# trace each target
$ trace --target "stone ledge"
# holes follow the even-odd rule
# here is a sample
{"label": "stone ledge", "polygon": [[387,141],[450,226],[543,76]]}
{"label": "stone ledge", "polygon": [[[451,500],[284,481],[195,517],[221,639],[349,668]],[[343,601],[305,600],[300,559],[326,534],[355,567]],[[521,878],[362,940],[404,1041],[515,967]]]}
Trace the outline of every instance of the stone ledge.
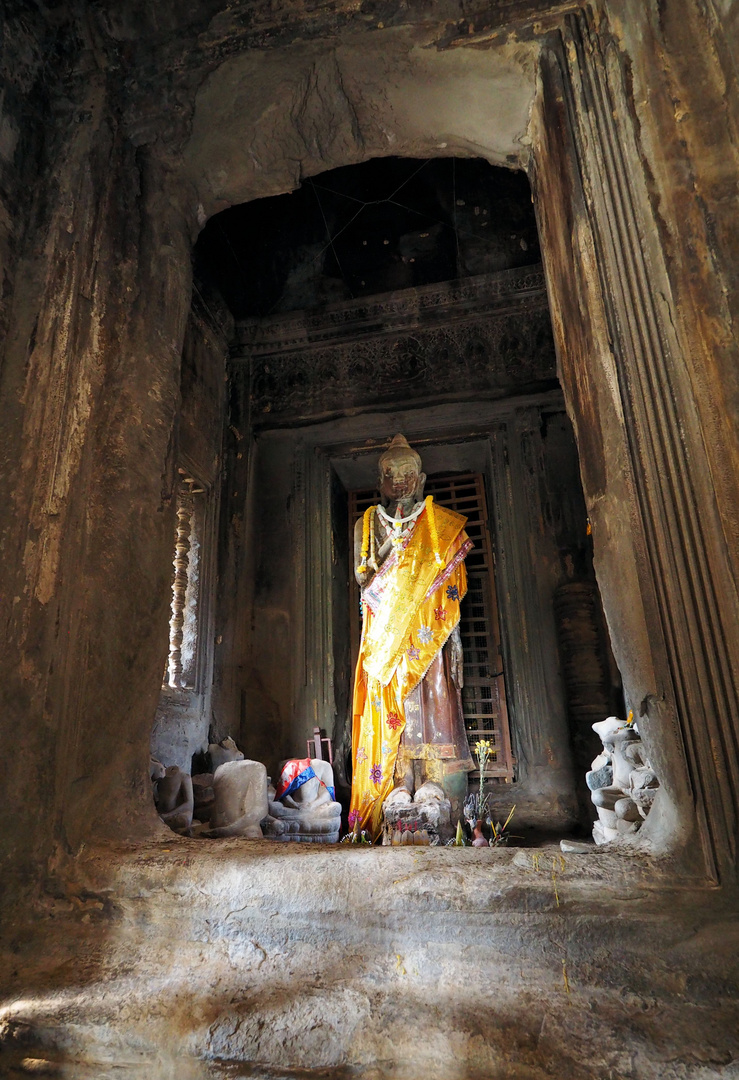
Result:
{"label": "stone ledge", "polygon": [[[557,848],[492,850],[334,848],[233,840],[201,842],[175,837],[82,852],[68,867],[56,893],[4,926],[3,966],[8,975],[0,1016],[0,1053],[7,1066],[36,1057],[68,1076],[195,1080],[238,1076],[389,1080],[545,1080],[563,1072],[571,1079],[699,1080],[732,1075],[713,1068],[739,1055],[739,973],[733,959],[737,945],[736,896],[676,883],[674,870],[643,855],[620,856],[606,852],[561,859]],[[709,1071],[695,1070],[697,1052]]]}

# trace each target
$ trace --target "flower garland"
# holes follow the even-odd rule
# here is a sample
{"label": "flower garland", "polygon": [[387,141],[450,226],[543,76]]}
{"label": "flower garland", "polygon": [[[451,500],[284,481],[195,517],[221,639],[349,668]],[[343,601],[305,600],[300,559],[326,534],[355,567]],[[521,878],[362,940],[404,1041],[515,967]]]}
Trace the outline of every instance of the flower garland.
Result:
{"label": "flower garland", "polygon": [[361,556],[360,564],[357,568],[357,573],[362,574],[366,573],[368,568],[368,553],[369,555],[369,565],[377,572],[376,553],[376,546],[374,524],[374,519],[376,507],[372,505],[365,510],[363,517],[363,526]]}
{"label": "flower garland", "polygon": [[410,514],[405,517],[394,517],[386,511],[382,505],[377,505],[377,510],[384,521],[388,530],[392,530],[392,543],[399,560],[402,556],[403,544],[403,539],[407,531],[403,526],[408,526],[417,520],[424,508],[424,503],[419,503]]}
{"label": "flower garland", "polygon": [[369,506],[364,513],[360,564],[357,568],[357,573],[366,574],[369,565],[377,572],[376,551],[376,540],[374,524],[375,513],[378,512],[388,526],[392,528],[392,542],[396,552],[400,557],[403,544],[403,526],[415,521],[425,508],[427,514],[430,534],[436,565],[443,566],[443,560],[439,551],[439,544],[433,504],[433,496],[429,495],[406,517],[392,517],[381,504]]}
{"label": "flower garland", "polygon": [[376,508],[384,520],[390,525],[396,528],[416,520],[420,515],[424,507],[424,503],[420,503],[415,506],[413,511],[407,517],[394,517],[379,503]]}

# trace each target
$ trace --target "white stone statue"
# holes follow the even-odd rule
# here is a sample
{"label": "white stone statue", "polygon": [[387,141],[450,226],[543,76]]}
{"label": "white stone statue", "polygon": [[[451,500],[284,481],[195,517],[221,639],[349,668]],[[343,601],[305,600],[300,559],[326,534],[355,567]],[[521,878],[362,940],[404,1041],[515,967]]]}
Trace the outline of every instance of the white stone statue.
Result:
{"label": "white stone statue", "polygon": [[595,758],[586,778],[598,816],[593,828],[593,837],[597,845],[635,833],[639,828],[650,810],[659,782],[646,757],[636,724],[627,724],[615,717],[591,725],[603,742],[603,752]]}

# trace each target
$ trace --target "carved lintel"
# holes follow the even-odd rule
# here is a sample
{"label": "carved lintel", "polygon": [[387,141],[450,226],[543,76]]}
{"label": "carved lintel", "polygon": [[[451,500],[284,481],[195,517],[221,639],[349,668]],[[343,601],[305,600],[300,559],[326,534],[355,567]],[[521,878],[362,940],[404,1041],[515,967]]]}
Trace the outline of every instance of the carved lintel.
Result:
{"label": "carved lintel", "polygon": [[248,360],[253,423],[273,425],[307,417],[315,418],[402,401],[425,402],[463,400],[471,395],[497,396],[556,383],[556,362],[542,268],[535,266],[336,304],[320,312],[297,312],[239,324],[239,343],[232,352],[233,361]]}
{"label": "carved lintel", "polygon": [[303,310],[254,319],[240,321],[236,326],[236,345],[232,352],[232,359],[237,360],[353,343],[359,340],[387,337],[464,320],[511,314],[523,307],[547,307],[545,281],[542,268],[539,264],[494,273],[399,290],[369,297],[333,303],[319,310]]}

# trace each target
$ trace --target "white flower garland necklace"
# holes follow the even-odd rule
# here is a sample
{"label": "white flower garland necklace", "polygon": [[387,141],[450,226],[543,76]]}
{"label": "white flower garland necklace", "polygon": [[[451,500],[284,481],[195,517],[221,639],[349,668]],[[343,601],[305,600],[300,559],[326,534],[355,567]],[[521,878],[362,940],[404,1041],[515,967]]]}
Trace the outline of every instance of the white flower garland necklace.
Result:
{"label": "white flower garland necklace", "polygon": [[443,565],[443,560],[439,552],[439,545],[433,506],[433,496],[428,495],[426,499],[416,504],[411,514],[405,517],[395,517],[388,513],[381,504],[368,507],[363,516],[363,530],[360,563],[357,569],[357,573],[366,573],[368,563],[377,572],[374,524],[375,516],[378,512],[388,534],[392,533],[392,541],[397,557],[401,557],[404,537],[409,532],[411,524],[415,522],[425,508],[428,512],[432,546],[437,565]]}
{"label": "white flower garland necklace", "polygon": [[387,510],[380,504],[376,505],[376,510],[385,521],[390,524],[397,530],[399,527],[417,519],[423,510],[425,505],[424,500],[414,505],[414,510],[406,517],[395,517],[387,512]]}
{"label": "white flower garland necklace", "polygon": [[392,543],[397,555],[400,556],[402,549],[404,536],[409,530],[410,525],[415,522],[424,509],[425,503],[421,501],[415,505],[413,511],[407,517],[394,517],[379,503],[376,508],[388,531],[392,528]]}

